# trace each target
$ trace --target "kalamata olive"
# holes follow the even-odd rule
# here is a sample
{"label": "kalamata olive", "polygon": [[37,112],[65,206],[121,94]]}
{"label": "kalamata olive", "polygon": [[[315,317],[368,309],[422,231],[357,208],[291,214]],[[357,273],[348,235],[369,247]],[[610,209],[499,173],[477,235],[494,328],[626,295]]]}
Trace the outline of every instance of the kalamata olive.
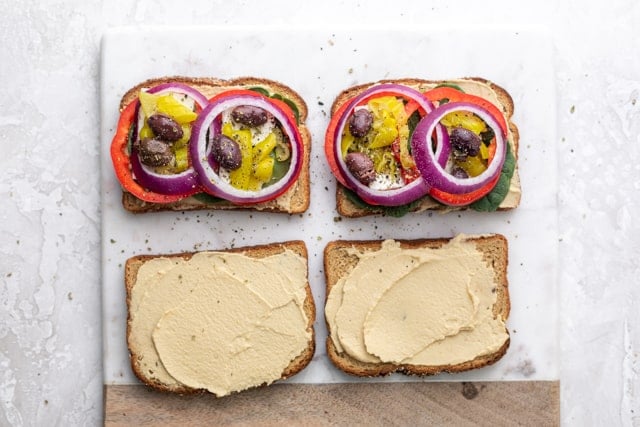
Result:
{"label": "kalamata olive", "polygon": [[462,168],[457,166],[452,169],[451,175],[455,177],[460,179],[464,179],[469,178],[469,177],[468,173]]}
{"label": "kalamata olive", "polygon": [[222,134],[216,134],[212,140],[212,145],[211,154],[218,164],[225,169],[230,170],[238,169],[241,165],[242,161],[242,154],[238,143],[232,139]]}
{"label": "kalamata olive", "polygon": [[171,147],[168,142],[156,139],[146,138],[136,143],[136,147],[138,154],[141,163],[148,166],[156,167],[169,165],[173,162],[175,157],[171,149]]}
{"label": "kalamata olive", "polygon": [[473,132],[462,127],[455,127],[450,134],[450,142],[452,147],[457,153],[458,157],[471,156],[473,157],[478,155],[480,148],[481,141],[480,137]]}
{"label": "kalamata olive", "polygon": [[248,105],[241,105],[234,108],[231,114],[233,120],[237,123],[245,125],[251,127],[256,127],[261,125],[267,122],[268,118],[267,111],[259,107]]}
{"label": "kalamata olive", "polygon": [[368,133],[371,128],[373,121],[373,117],[371,113],[366,109],[360,109],[355,111],[349,120],[349,130],[352,135],[356,137],[363,137]]}
{"label": "kalamata olive", "polygon": [[174,142],[183,137],[183,130],[180,125],[172,118],[166,115],[157,113],[152,115],[146,120],[149,126],[157,138],[169,142]]}
{"label": "kalamata olive", "polygon": [[364,185],[368,185],[374,181],[376,177],[373,161],[366,154],[359,152],[348,153],[345,159],[346,166],[353,176]]}

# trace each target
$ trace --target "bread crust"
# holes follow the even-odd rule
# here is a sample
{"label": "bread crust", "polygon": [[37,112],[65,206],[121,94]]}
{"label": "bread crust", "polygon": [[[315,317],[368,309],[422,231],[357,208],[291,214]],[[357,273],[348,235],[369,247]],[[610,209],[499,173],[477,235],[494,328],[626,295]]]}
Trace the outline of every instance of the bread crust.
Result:
{"label": "bread crust", "polygon": [[[127,317],[126,334],[130,358],[131,368],[139,380],[158,391],[176,393],[186,395],[190,394],[209,393],[205,390],[192,388],[184,385],[172,386],[157,381],[148,377],[140,366],[137,349],[132,345],[131,337],[133,332],[131,326],[132,321],[131,314],[131,297],[139,268],[147,261],[160,257],[189,259],[199,252],[184,252],[175,254],[153,255],[138,255],[130,258],[125,262],[124,278],[126,294]],[[306,296],[303,307],[308,319],[307,328],[311,333],[311,337],[306,348],[295,358],[291,362],[282,373],[280,380],[285,379],[296,374],[306,367],[312,359],[315,352],[315,330],[313,326],[316,315],[316,309],[308,278],[307,271]],[[215,252],[241,253],[249,257],[262,258],[281,253],[288,249],[308,260],[308,253],[305,242],[298,240],[221,250]]]}
{"label": "bread crust", "polygon": [[[444,83],[448,80],[430,80],[414,78],[400,78],[383,80],[358,85],[345,89],[335,98],[331,108],[332,117],[342,105],[368,88],[374,85],[389,83],[399,84],[411,87],[423,92],[430,86]],[[516,159],[516,169],[513,176],[518,179],[518,155],[520,135],[518,127],[512,120],[514,105],[513,99],[506,89],[493,82],[481,77],[463,77],[455,80],[463,80],[474,81],[486,84],[495,92],[500,103],[499,107],[503,112],[513,139],[514,147],[513,153]],[[345,187],[337,181],[336,196],[336,207],[339,214],[346,217],[355,218],[373,215],[384,215],[385,209],[376,209],[374,205],[366,209],[355,205],[347,195]],[[460,207],[451,207],[436,203],[431,198],[427,198],[427,202],[420,203],[413,207],[410,212],[418,212],[427,210],[434,211],[464,210],[469,208],[464,206]],[[498,207],[499,211],[511,210],[519,205],[519,197],[515,207]]]}
{"label": "bread crust", "polygon": [[[445,372],[453,373],[466,371],[490,365],[498,361],[506,352],[510,343],[510,339],[506,340],[502,347],[492,354],[477,357],[472,360],[450,365],[420,365],[385,363],[370,363],[359,361],[345,352],[338,351],[331,337],[331,326],[325,318],[328,334],[326,342],[326,351],[333,364],[346,373],[361,377],[374,377],[385,376],[395,372],[408,375],[429,376]],[[469,240],[475,243],[477,249],[483,253],[483,259],[493,268],[495,281],[500,286],[496,289],[497,299],[493,307],[493,315],[506,321],[510,311],[510,303],[507,274],[508,260],[508,243],[506,238],[498,233],[493,235],[470,236]],[[381,249],[382,241],[337,240],[328,243],[324,250],[324,266],[326,285],[326,298],[328,298],[332,288],[340,278],[351,272],[358,262],[357,256],[348,254],[347,249],[354,248],[362,252],[375,251]],[[438,248],[452,240],[448,238],[433,239],[396,240],[402,249]]]}
{"label": "bread crust", "polygon": [[[258,86],[262,87],[273,93],[277,93],[290,100],[296,105],[299,113],[300,123],[297,127],[301,136],[303,147],[301,172],[297,180],[287,192],[273,200],[254,204],[240,205],[225,201],[213,204],[199,203],[193,200],[186,199],[171,203],[153,203],[142,201],[123,189],[122,204],[125,209],[133,213],[142,213],[162,211],[213,210],[252,210],[293,214],[306,212],[310,203],[310,174],[309,169],[311,145],[311,134],[305,123],[308,116],[308,108],[303,98],[291,88],[275,80],[247,76],[227,80],[215,78],[201,77],[171,76],[149,79],[129,89],[123,96],[118,109],[122,112],[130,103],[136,100],[141,89],[172,82],[186,84],[198,90],[209,98],[225,90]],[[290,200],[288,207],[280,205],[286,200]]]}

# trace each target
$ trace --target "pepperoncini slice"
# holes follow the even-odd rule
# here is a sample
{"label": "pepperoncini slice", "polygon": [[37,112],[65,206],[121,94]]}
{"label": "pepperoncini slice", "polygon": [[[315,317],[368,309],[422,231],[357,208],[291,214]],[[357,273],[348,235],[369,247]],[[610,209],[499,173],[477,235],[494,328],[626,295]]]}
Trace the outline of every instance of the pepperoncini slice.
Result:
{"label": "pepperoncini slice", "polygon": [[464,111],[458,111],[447,114],[441,121],[441,124],[450,128],[460,126],[473,132],[478,135],[487,128],[485,124],[479,117],[472,113]]}
{"label": "pepperoncini slice", "polygon": [[188,147],[186,146],[175,149],[175,161],[176,163],[175,168],[175,172],[178,173],[185,171],[189,167],[188,152]]}
{"label": "pepperoncini slice", "polygon": [[158,99],[161,97],[158,95],[152,94],[141,90],[138,97],[140,102],[140,106],[144,114],[147,118],[151,116],[155,111],[157,106]]}
{"label": "pepperoncini slice", "polygon": [[158,98],[156,108],[157,112],[165,114],[171,117],[181,125],[193,122],[197,118],[197,114],[175,98],[171,93],[166,95],[163,95]]}
{"label": "pepperoncini slice", "polygon": [[275,159],[269,156],[263,159],[256,163],[253,170],[253,174],[256,179],[262,183],[266,182],[270,180],[272,176],[275,162]]}
{"label": "pepperoncini slice", "polygon": [[234,140],[238,143],[240,150],[242,154],[241,165],[238,169],[229,172],[230,183],[233,187],[244,190],[248,190],[252,171],[253,150],[250,130],[235,130],[230,123],[225,123],[222,127],[222,134]]}
{"label": "pepperoncini slice", "polygon": [[459,161],[455,163],[465,170],[470,177],[474,177],[479,175],[486,170],[487,167],[479,156],[470,157],[470,156],[463,161]]}
{"label": "pepperoncini slice", "polygon": [[265,159],[265,158],[269,156],[276,146],[277,142],[276,137],[274,133],[270,133],[264,140],[256,144],[253,148],[253,155],[254,163],[258,163]]}

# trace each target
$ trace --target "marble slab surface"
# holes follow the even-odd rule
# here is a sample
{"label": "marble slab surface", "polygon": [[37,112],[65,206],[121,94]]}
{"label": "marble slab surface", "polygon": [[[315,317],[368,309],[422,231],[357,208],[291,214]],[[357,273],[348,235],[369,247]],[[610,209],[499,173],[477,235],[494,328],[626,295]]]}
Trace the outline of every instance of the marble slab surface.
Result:
{"label": "marble slab surface", "polygon": [[[359,381],[334,368],[325,355],[326,328],[323,313],[325,291],[322,255],[325,244],[334,239],[365,239],[450,237],[455,234],[502,233],[509,239],[509,278],[512,311],[507,325],[511,333],[511,348],[500,362],[486,368],[456,375],[440,375],[423,379],[429,381],[547,380],[558,379],[557,268],[557,208],[555,112],[551,38],[549,32],[503,28],[389,28],[382,31],[374,27],[290,28],[285,30],[273,27],[199,28],[119,28],[106,33],[102,45],[101,99],[102,163],[102,278],[106,384],[138,383],[130,367],[125,335],[127,316],[123,280],[123,264],[129,256],[236,247],[293,239],[304,239],[309,251],[309,278],[318,311],[315,323],[317,350],[311,364],[288,382],[317,383]],[[108,148],[118,116],[119,99],[127,89],[148,78],[170,75],[213,76],[228,78],[248,75],[275,79],[289,85],[305,99],[309,109],[308,126],[312,135],[311,172],[311,206],[305,214],[293,216],[250,212],[187,212],[134,215],[122,210],[120,187],[113,172]],[[515,100],[514,121],[521,131],[519,164],[524,195],[521,206],[512,212],[484,213],[421,213],[400,218],[382,217],[339,220],[335,207],[335,181],[324,158],[323,141],[334,96],[347,87],[381,79],[417,76],[440,79],[480,75],[504,86]],[[481,46],[498,44],[515,53],[506,58],[487,61]],[[419,381],[416,377],[393,375],[373,381]],[[183,40],[191,41],[186,49]]]}

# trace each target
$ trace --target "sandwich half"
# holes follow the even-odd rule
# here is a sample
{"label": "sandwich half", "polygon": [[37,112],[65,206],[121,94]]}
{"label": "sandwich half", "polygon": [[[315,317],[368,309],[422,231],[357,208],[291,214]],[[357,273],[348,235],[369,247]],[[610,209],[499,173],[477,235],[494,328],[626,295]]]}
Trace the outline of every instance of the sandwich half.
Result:
{"label": "sandwich half", "polygon": [[336,197],[337,212],[346,217],[358,217],[377,214],[393,216],[428,210],[446,211],[464,209],[483,211],[507,210],[516,208],[520,204],[521,190],[517,167],[519,132],[512,120],[514,105],[511,95],[501,86],[482,78],[463,78],[441,81],[407,78],[368,83],[348,88],[339,93],[332,104],[331,119],[325,137],[325,152],[328,163],[338,182]]}
{"label": "sandwich half", "polygon": [[309,176],[310,134],[305,122],[308,113],[306,104],[299,94],[284,84],[264,78],[243,77],[230,80],[174,76],[147,80],[128,90],[123,96],[119,106],[120,118],[111,144],[111,155],[115,174],[123,189],[122,204],[125,209],[134,213],[167,210],[179,211],[202,209],[248,209],[287,213],[302,213],[308,208],[310,187]]}
{"label": "sandwich half", "polygon": [[329,334],[326,345],[328,356],[335,366],[349,374],[365,377],[383,376],[395,372],[417,375],[432,375],[444,372],[461,372],[493,364],[506,353],[510,340],[506,322],[510,309],[507,275],[508,255],[507,241],[501,234],[472,236],[460,235],[451,239],[364,241],[332,241],[325,247],[324,256],[327,296],[325,308],[325,316]]}
{"label": "sandwich half", "polygon": [[207,391],[219,397],[247,389],[269,384],[299,373],[311,360],[315,349],[313,324],[315,317],[315,308],[308,281],[307,250],[303,241],[284,242],[229,250],[168,255],[139,255],[127,260],[125,270],[126,301],[128,310],[127,339],[132,369],[142,382],[158,390],[186,394]]}

